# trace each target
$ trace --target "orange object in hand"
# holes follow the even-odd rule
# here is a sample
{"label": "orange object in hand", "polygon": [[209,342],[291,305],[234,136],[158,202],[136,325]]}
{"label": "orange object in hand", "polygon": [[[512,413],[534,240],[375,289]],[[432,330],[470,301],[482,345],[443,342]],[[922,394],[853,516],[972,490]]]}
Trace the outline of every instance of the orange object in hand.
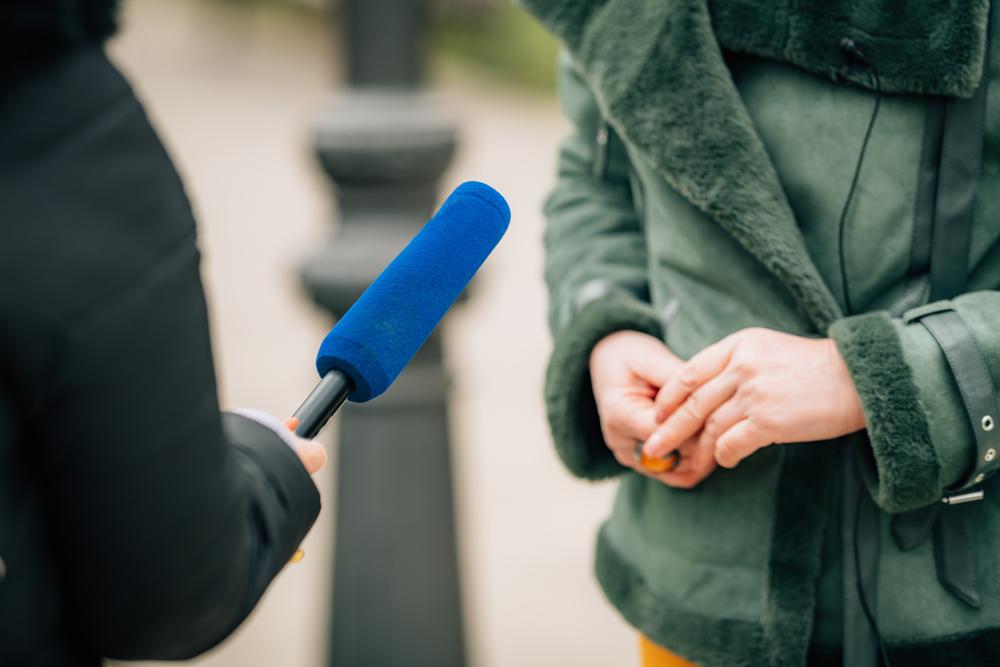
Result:
{"label": "orange object in hand", "polygon": [[672,452],[663,458],[654,458],[647,456],[644,452],[640,456],[640,460],[641,464],[645,469],[655,473],[667,473],[675,469],[681,457],[676,452]]}
{"label": "orange object in hand", "polygon": [[669,453],[665,456],[661,458],[655,458],[647,456],[643,450],[644,443],[638,441],[635,446],[635,457],[637,462],[646,470],[657,474],[670,472],[674,470],[680,462],[681,458],[680,453],[676,450]]}

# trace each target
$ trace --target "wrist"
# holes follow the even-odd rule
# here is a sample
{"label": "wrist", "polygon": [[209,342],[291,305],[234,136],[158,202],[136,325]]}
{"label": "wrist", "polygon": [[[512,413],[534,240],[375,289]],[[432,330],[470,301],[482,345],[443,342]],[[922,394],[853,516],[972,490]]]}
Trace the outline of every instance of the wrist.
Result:
{"label": "wrist", "polygon": [[851,433],[864,429],[867,425],[861,401],[846,363],[833,339],[828,338],[823,341],[827,352],[828,364],[837,392],[837,399],[833,402],[836,407],[838,415],[844,434]]}

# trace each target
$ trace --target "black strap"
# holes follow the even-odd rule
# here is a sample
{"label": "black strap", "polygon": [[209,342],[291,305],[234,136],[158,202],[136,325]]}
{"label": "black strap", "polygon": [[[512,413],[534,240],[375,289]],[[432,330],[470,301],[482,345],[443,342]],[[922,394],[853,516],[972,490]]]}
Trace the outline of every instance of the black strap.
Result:
{"label": "black strap", "polygon": [[963,480],[947,492],[944,501],[952,506],[937,505],[896,516],[892,524],[893,535],[900,548],[907,550],[921,545],[932,533],[937,574],[940,583],[958,599],[973,608],[981,608],[981,598],[977,577],[976,541],[969,515],[973,509],[962,501],[982,498],[982,490],[973,491],[1000,467],[1000,429],[996,428],[997,411],[1000,406],[990,373],[968,326],[947,300],[931,304],[907,313],[904,319],[908,323],[917,321],[929,331],[943,352],[963,401],[976,444],[976,458]]}
{"label": "black strap", "polygon": [[967,491],[977,486],[1000,467],[1000,428],[996,428],[1000,405],[991,375],[977,344],[968,327],[958,312],[952,308],[950,302],[945,301],[912,311],[905,317],[907,322],[918,321],[931,333],[944,353],[963,401],[970,427],[974,435],[977,449],[976,459],[963,481],[948,492],[952,494]]}
{"label": "black strap", "polygon": [[988,81],[988,60],[984,68],[982,82],[973,97],[966,99],[949,99],[945,109],[939,172],[933,224],[930,272],[930,302],[950,298],[966,292],[973,210],[980,169],[983,140],[986,93]]}
{"label": "black strap", "polygon": [[947,508],[940,514],[940,518],[934,525],[934,547],[937,575],[940,583],[956,597],[977,610],[981,605],[977,569],[976,540],[973,532],[970,514],[975,509],[974,505],[962,504]]}

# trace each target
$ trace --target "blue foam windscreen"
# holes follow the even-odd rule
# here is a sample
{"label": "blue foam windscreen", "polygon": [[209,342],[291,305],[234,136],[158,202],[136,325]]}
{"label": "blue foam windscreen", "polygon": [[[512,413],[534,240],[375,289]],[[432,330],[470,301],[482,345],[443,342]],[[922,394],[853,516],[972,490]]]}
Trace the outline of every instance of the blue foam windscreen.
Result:
{"label": "blue foam windscreen", "polygon": [[426,340],[504,234],[510,221],[510,207],[499,193],[483,182],[466,182],[456,188],[433,217],[348,310],[322,342],[317,357],[317,369],[321,377],[335,368],[352,378],[355,388],[348,399],[362,403],[380,395],[387,389]]}

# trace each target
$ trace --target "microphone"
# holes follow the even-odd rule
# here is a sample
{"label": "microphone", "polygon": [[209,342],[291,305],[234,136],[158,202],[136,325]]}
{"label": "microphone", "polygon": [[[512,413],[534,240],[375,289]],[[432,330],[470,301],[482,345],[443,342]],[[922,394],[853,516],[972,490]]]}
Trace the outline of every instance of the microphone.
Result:
{"label": "microphone", "polygon": [[303,438],[313,438],[345,401],[365,402],[383,394],[424,343],[505,233],[510,219],[510,209],[502,195],[484,183],[469,181],[456,188],[437,212],[342,317],[324,339],[317,354],[316,368],[322,379],[286,424]]}

